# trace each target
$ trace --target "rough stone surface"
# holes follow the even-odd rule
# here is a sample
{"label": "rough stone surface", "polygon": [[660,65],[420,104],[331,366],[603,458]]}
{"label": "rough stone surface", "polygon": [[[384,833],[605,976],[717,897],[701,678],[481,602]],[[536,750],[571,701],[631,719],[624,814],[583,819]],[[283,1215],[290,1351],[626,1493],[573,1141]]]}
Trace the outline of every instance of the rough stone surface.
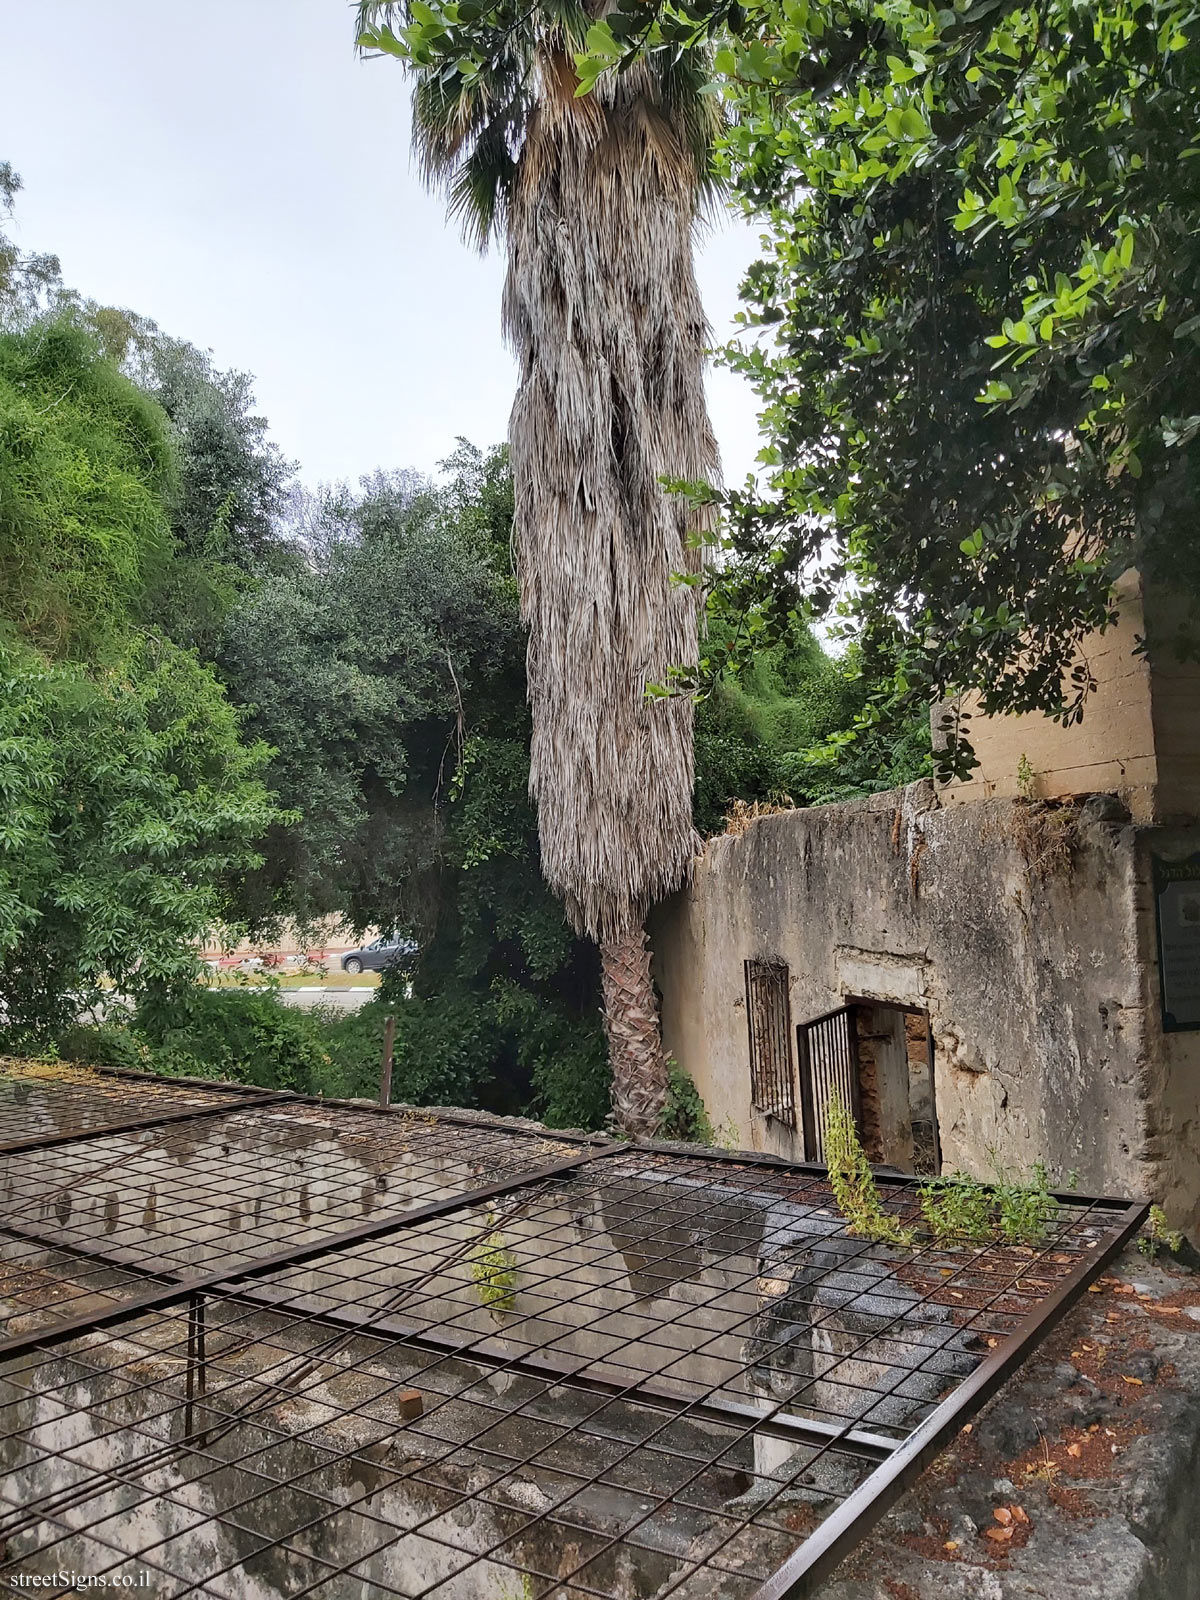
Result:
{"label": "rough stone surface", "polygon": [[[1132,1251],[1070,1314],[1033,1359],[902,1499],[870,1538],[820,1591],[820,1600],[1194,1600],[1200,1591],[1200,1329],[1186,1312],[1200,1304],[1200,1275],[1171,1266],[1150,1266]],[[1013,1512],[1011,1539],[990,1539],[987,1530],[1005,1531],[995,1511]]]}
{"label": "rough stone surface", "polygon": [[1075,1169],[1083,1192],[1127,1194],[1161,1199],[1173,1224],[1193,1232],[1200,1222],[1200,1032],[1162,1032],[1150,854],[1181,860],[1200,846],[1200,829],[1145,828],[1103,819],[1103,810],[1044,807],[1014,798],[943,807],[930,782],[845,804],[771,815],[709,843],[690,887],[659,910],[652,932],[667,1048],[694,1079],[714,1124],[731,1144],[803,1158],[801,1132],[751,1107],[743,962],[751,958],[787,962],[792,1024],[817,1017],[853,998],[915,1007],[929,1014],[934,1042],[935,1099],[944,1167],[988,1176],[993,1159],[1022,1170],[1041,1160],[1059,1177]]}

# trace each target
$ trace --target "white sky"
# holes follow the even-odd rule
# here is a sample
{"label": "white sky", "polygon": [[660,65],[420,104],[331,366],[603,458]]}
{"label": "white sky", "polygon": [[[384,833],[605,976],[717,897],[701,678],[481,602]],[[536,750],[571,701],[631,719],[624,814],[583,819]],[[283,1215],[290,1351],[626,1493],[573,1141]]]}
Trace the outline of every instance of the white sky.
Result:
{"label": "white sky", "polygon": [[[409,168],[407,87],[398,62],[356,60],[347,0],[205,0],[193,5],[139,0],[0,0],[0,153],[24,178],[13,233],[22,247],[58,253],[67,283],[104,303],[130,307],[214,354],[218,365],[250,371],[274,437],[310,484],[400,465],[432,471],[460,434],[483,446],[504,438],[515,373],[498,331],[503,257],[473,255]],[[755,252],[755,235],[732,221],[705,243],[698,272],[716,339],[730,331],[740,274]],[[729,480],[738,481],[751,467],[757,444],[753,394],[739,377],[719,370],[710,377],[710,402]]]}

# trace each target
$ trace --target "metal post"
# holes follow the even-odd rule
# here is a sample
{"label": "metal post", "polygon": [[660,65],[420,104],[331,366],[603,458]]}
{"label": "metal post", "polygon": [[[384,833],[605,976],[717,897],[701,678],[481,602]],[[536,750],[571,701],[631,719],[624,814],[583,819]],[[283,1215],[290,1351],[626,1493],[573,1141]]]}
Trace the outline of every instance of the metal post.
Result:
{"label": "metal post", "polygon": [[388,1014],[385,1020],[383,1051],[380,1080],[379,1103],[384,1109],[390,1105],[392,1080],[395,1027],[395,1014]]}
{"label": "metal post", "polygon": [[196,1332],[194,1313],[196,1297],[192,1296],[188,1302],[186,1362],[185,1399],[183,1437],[185,1441],[191,1437],[193,1424],[193,1406],[195,1390],[195,1366]]}
{"label": "metal post", "polygon": [[[193,1294],[188,1302],[187,1341],[187,1361],[184,1418],[184,1440],[192,1440],[194,1425],[198,1414],[202,1416],[202,1403],[206,1394],[205,1297],[199,1294]],[[197,1443],[202,1447],[206,1444],[207,1429],[202,1426],[196,1435]]]}

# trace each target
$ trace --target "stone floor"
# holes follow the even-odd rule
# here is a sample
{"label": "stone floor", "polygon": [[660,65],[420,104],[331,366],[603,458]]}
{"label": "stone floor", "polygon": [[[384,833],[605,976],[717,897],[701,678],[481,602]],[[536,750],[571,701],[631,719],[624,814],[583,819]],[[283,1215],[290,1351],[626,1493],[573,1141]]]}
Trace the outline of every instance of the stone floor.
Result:
{"label": "stone floor", "polygon": [[1151,1264],[1132,1250],[1088,1294],[1018,1375],[932,1466],[820,1594],[821,1600],[1195,1600],[1200,1594],[1200,1274],[1173,1264]]}

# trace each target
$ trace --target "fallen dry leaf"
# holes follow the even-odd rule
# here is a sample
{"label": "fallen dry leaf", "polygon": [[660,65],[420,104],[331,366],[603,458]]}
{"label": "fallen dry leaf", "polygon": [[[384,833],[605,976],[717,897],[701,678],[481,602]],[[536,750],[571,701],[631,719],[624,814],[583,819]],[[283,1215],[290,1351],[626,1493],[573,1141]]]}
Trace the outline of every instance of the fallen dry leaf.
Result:
{"label": "fallen dry leaf", "polygon": [[997,1347],[999,1341],[994,1338],[990,1337],[986,1340],[987,1347],[993,1349]]}
{"label": "fallen dry leaf", "polygon": [[1024,1525],[1028,1525],[1030,1520],[1023,1507],[1016,1505],[1010,1507],[1014,1518],[1017,1522]]}
{"label": "fallen dry leaf", "polygon": [[960,1432],[964,1434],[970,1434],[973,1430],[973,1423],[967,1423],[961,1428]]}
{"label": "fallen dry leaf", "polygon": [[1128,1384],[1136,1386],[1144,1386],[1144,1382],[1142,1379],[1128,1375],[1122,1375],[1124,1381]]}
{"label": "fallen dry leaf", "polygon": [[985,1530],[985,1537],[997,1543],[1008,1542],[1013,1538],[1013,1531],[1011,1527],[991,1527]]}
{"label": "fallen dry leaf", "polygon": [[944,1542],[943,1548],[948,1551],[953,1551],[959,1549],[959,1541],[955,1540],[948,1540]]}
{"label": "fallen dry leaf", "polygon": [[1097,1284],[1090,1285],[1088,1291],[1090,1293],[1099,1293],[1103,1292],[1104,1285],[1100,1283],[1095,1283]]}
{"label": "fallen dry leaf", "polygon": [[1080,1444],[1076,1443],[1072,1443],[1067,1446],[1067,1454],[1074,1458],[1079,1458],[1082,1453],[1082,1448]]}
{"label": "fallen dry leaf", "polygon": [[1006,1506],[1002,1506],[994,1509],[993,1514],[994,1520],[1002,1526],[1006,1527],[1011,1525],[1013,1521],[1013,1512]]}

